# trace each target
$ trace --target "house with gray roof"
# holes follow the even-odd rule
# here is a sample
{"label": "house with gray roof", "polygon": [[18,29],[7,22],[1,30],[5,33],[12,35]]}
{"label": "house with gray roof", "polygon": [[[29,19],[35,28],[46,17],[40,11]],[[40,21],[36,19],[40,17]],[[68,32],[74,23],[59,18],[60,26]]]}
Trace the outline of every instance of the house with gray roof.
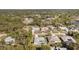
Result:
{"label": "house with gray roof", "polygon": [[76,41],[73,37],[64,35],[60,37],[63,42],[67,44],[65,45],[69,45],[71,43],[76,43]]}

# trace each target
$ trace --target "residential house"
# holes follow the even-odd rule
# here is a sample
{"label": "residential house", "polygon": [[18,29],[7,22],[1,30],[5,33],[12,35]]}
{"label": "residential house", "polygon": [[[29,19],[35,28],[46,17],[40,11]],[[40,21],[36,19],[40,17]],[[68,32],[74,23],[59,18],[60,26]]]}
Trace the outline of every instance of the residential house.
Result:
{"label": "residential house", "polygon": [[41,32],[48,32],[49,30],[49,28],[47,27],[41,27]]}
{"label": "residential house", "polygon": [[43,45],[47,45],[47,41],[44,37],[40,37],[37,35],[35,35],[34,41],[34,45],[41,46],[43,43]]}
{"label": "residential house", "polygon": [[40,31],[40,27],[36,26],[33,26],[32,29],[32,33],[33,35],[39,33]]}
{"label": "residential house", "polygon": [[48,36],[48,40],[50,44],[55,43],[61,43],[61,41],[58,36],[57,36],[54,34],[50,35],[52,36]]}
{"label": "residential house", "polygon": [[9,44],[14,45],[15,43],[15,38],[13,38],[9,36],[10,37],[6,37],[4,40],[5,44]]}
{"label": "residential house", "polygon": [[60,37],[63,42],[67,45],[69,45],[71,43],[76,43],[76,41],[73,37],[64,35]]}
{"label": "residential house", "polygon": [[79,27],[75,26],[76,25],[72,25],[68,27],[69,31],[75,32],[79,32]]}
{"label": "residential house", "polygon": [[24,17],[23,23],[26,24],[31,24],[33,22],[33,18],[27,18],[29,17],[25,18]]}

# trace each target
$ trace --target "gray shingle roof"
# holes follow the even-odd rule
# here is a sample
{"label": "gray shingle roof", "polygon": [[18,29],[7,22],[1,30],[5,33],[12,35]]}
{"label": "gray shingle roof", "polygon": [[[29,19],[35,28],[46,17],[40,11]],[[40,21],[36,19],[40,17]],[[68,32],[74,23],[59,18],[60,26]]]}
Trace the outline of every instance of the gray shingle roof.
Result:
{"label": "gray shingle roof", "polygon": [[73,37],[69,36],[61,36],[61,38],[64,42],[71,41],[72,43],[76,43],[75,39]]}

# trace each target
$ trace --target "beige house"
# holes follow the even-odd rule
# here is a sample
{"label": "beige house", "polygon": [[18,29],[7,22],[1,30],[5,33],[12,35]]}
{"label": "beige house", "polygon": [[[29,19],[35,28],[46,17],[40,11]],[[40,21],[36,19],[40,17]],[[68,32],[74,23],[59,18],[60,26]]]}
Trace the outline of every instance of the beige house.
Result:
{"label": "beige house", "polygon": [[52,43],[50,44],[55,43],[61,43],[61,41],[58,36],[57,36],[54,34],[50,35],[52,36],[48,36],[48,39],[49,43]]}
{"label": "beige house", "polygon": [[48,32],[49,30],[49,28],[47,27],[41,27],[41,32]]}
{"label": "beige house", "polygon": [[23,22],[25,24],[31,24],[33,22],[33,18],[27,18],[29,17],[25,18],[24,17]]}

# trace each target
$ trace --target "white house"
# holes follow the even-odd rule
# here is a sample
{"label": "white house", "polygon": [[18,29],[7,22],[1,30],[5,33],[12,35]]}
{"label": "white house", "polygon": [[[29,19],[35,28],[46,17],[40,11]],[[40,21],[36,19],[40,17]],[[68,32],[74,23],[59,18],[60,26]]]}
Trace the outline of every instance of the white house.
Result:
{"label": "white house", "polygon": [[41,28],[37,26],[33,26],[32,29],[32,33],[33,35],[37,33],[39,33],[40,29]]}
{"label": "white house", "polygon": [[9,36],[10,37],[6,37],[4,40],[5,44],[9,44],[14,45],[15,43],[15,39]]}
{"label": "white house", "polygon": [[47,44],[47,40],[43,37],[38,37],[38,35],[36,35],[34,39],[34,45],[42,46],[40,45],[42,44],[46,45]]}
{"label": "white house", "polygon": [[23,23],[26,24],[31,24],[33,22],[33,18],[27,18],[29,17],[25,18],[24,17]]}

